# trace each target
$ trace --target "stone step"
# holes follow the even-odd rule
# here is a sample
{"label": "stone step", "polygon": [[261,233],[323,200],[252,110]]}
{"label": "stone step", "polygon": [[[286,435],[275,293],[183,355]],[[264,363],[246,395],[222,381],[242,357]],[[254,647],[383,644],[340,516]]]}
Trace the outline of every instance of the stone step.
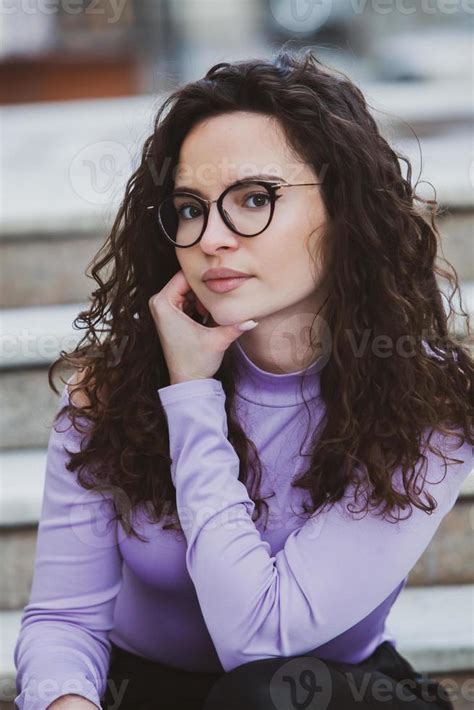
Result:
{"label": "stone step", "polygon": [[[452,209],[441,216],[438,220],[438,227],[441,237],[442,250],[444,258],[453,265],[455,269],[460,282],[466,282],[474,280],[474,259],[472,253],[472,239],[474,231],[474,204],[472,209]],[[441,260],[441,265],[444,269],[446,265]]]}
{"label": "stone step", "polygon": [[[380,126],[392,125],[395,121],[399,132],[404,128],[408,135],[412,135],[410,126],[417,131],[431,127],[431,133],[444,129],[448,126],[467,125],[472,120],[473,106],[469,92],[471,83],[470,78],[460,78],[456,80],[439,80],[419,82],[370,81],[361,83],[365,95]],[[443,101],[439,100],[441,88],[443,92]],[[378,114],[381,110],[385,114]]]}
{"label": "stone step", "polygon": [[[0,452],[0,487],[2,494],[0,505],[0,558],[10,574],[0,576],[0,609],[19,609],[27,603],[32,581],[38,522],[40,518],[46,462],[47,449],[20,449]],[[409,575],[408,585],[419,586],[474,583],[473,555],[474,485],[474,467],[471,475],[465,480],[458,499],[452,511],[445,517],[428,547]]]}
{"label": "stone step", "polygon": [[[6,307],[77,302],[86,299],[96,283],[84,275],[86,267],[103,242],[113,222],[127,180],[139,163],[141,148],[146,137],[153,132],[153,115],[157,99],[155,94],[107,99],[48,102],[18,106],[1,107],[0,114],[3,129],[4,161],[9,178],[4,195],[4,208],[0,217],[0,254],[4,277],[0,294],[0,306]],[[36,157],[34,166],[30,158],[33,150]]]}
{"label": "stone step", "polygon": [[[47,452],[47,448],[0,450],[0,489],[2,493],[0,500],[0,528],[6,528],[30,526],[36,526],[39,520],[44,484]],[[472,472],[464,481],[456,504],[474,502],[474,467]],[[445,519],[454,512],[450,511]]]}
{"label": "stone step", "polygon": [[474,595],[474,584],[442,585],[422,587],[405,586],[391,610],[387,620],[388,627],[398,641],[399,650],[419,672],[435,672],[444,673],[474,670],[474,617],[473,613]]}
{"label": "stone step", "polygon": [[[85,275],[87,266],[102,245],[108,233],[109,225],[105,220],[80,227],[75,220],[66,232],[34,233],[26,235],[0,239],[0,257],[3,268],[0,296],[0,307],[9,308],[70,303],[87,300],[96,283]],[[474,228],[474,211],[454,208],[439,218],[438,225],[442,240],[443,255],[455,268],[461,282],[474,280],[474,260],[472,256],[472,236]],[[23,278],[18,278],[20,272]]]}
{"label": "stone step", "polygon": [[1,322],[0,345],[0,369],[13,369],[43,366],[49,366],[58,355],[62,349],[70,349],[81,339],[82,332],[73,328],[73,321],[81,311],[89,307],[86,301],[79,303],[42,305],[17,308],[5,308],[0,311]]}
{"label": "stone step", "polygon": [[[67,304],[46,304],[34,306],[13,308],[4,308],[0,310],[1,323],[0,342],[0,370],[4,369],[48,365],[56,358],[60,350],[71,347],[80,340],[82,331],[73,328],[73,322],[80,312],[89,308],[88,301]],[[460,283],[460,293],[464,308],[474,321],[474,280]],[[452,332],[461,334],[465,332],[465,318],[461,316],[453,318]],[[458,311],[458,295],[455,296],[453,304]],[[447,313],[446,297],[443,301]],[[442,289],[445,294],[448,292],[443,285]]]}
{"label": "stone step", "polygon": [[[86,229],[84,225],[82,231],[77,224],[71,224],[69,232],[62,234],[47,234],[35,233],[29,236],[0,240],[0,259],[3,266],[3,276],[0,291],[0,307],[32,307],[49,304],[73,303],[87,299],[91,291],[96,288],[95,281],[85,275],[87,266],[102,245],[107,235],[107,225],[93,223]],[[22,274],[22,278],[18,278],[18,274]]]}
{"label": "stone step", "polygon": [[[165,96],[152,94],[135,96],[3,106],[0,110],[4,148],[3,159],[10,178],[5,184],[4,206],[0,215],[0,231],[4,238],[83,232],[91,233],[98,223],[109,224],[131,172],[138,164],[144,139],[153,132],[155,113]],[[441,80],[437,81],[404,83],[365,81],[363,85],[369,108],[383,133],[388,132],[393,140],[407,136],[413,140],[410,158],[414,159],[413,176],[418,177],[420,149],[410,128],[422,131],[423,173],[419,178],[433,180],[443,204],[452,207],[472,205],[472,187],[469,177],[469,156],[462,150],[451,151],[449,162],[440,148],[464,139],[469,147],[473,108],[468,81]],[[451,191],[453,180],[459,182],[457,190]],[[49,170],[45,181],[45,163]],[[38,159],[32,163],[31,154]]]}
{"label": "stone step", "polygon": [[[0,409],[0,449],[13,449],[23,447],[41,447],[47,444],[49,428],[58,405],[58,397],[50,390],[47,380],[47,368],[63,349],[70,350],[82,337],[83,331],[73,328],[73,322],[81,310],[89,308],[87,302],[70,304],[48,305],[1,310],[0,357],[0,393],[2,405]],[[470,315],[474,325],[474,281],[462,283],[460,288],[464,307]],[[465,329],[465,318],[455,317],[450,327],[453,332],[462,334]],[[124,344],[118,342],[114,355],[118,359]],[[474,342],[467,345],[474,351]],[[59,387],[61,381],[55,380]]]}
{"label": "stone step", "polygon": [[445,516],[430,543],[409,574],[408,585],[420,587],[435,585],[474,583],[474,557],[473,553],[474,545],[474,498],[472,494],[472,488],[474,484],[474,468],[466,481],[452,510]]}
{"label": "stone step", "polygon": [[[50,431],[56,412],[59,406],[59,396],[50,389],[48,381],[48,368],[44,366],[13,369],[0,369],[0,450],[18,448],[43,447],[47,445]],[[63,386],[60,377],[65,380],[72,375],[72,369],[68,369],[67,374],[62,370],[56,374],[54,384],[61,393]]]}
{"label": "stone step", "polygon": [[[428,587],[418,588],[405,587],[402,591],[391,610],[387,620],[387,626],[391,634],[396,640],[398,650],[413,666],[419,673],[450,673],[470,671],[474,668],[474,631],[472,609],[474,597],[474,584],[454,586]],[[11,702],[16,695],[15,682],[16,671],[13,659],[13,652],[21,627],[21,611],[0,611],[0,625],[3,641],[0,660],[0,702]]]}
{"label": "stone step", "polygon": [[[47,444],[51,424],[59,404],[59,398],[49,387],[47,374],[49,365],[58,357],[61,350],[69,350],[75,346],[84,332],[73,328],[73,322],[79,312],[87,307],[86,302],[80,303],[8,309],[1,310],[0,359],[0,394],[2,405],[0,409],[0,449],[12,449],[20,447],[41,447]],[[58,376],[55,380],[58,389],[63,389]],[[60,373],[64,379],[64,370]]]}
{"label": "stone step", "polygon": [[[5,309],[1,311],[2,330],[0,334],[0,373],[4,403],[0,416],[0,448],[14,448],[18,446],[41,446],[47,442],[48,426],[57,404],[57,397],[50,391],[46,381],[46,369],[61,350],[70,348],[80,340],[81,331],[73,329],[73,321],[80,311],[87,308],[87,302],[80,303]],[[461,291],[465,308],[474,318],[474,281],[461,284]],[[464,328],[464,319],[457,318],[454,322],[455,329]],[[30,401],[35,401],[35,411],[33,417]],[[121,350],[117,347],[117,357]]]}
{"label": "stone step", "polygon": [[[5,181],[0,226],[0,259],[3,266],[0,308],[76,302],[86,300],[96,281],[85,278],[84,271],[109,232],[124,192],[126,181],[138,165],[144,140],[153,130],[154,114],[163,97],[146,95],[106,99],[52,102],[0,107],[4,151],[2,157],[9,180]],[[463,280],[474,280],[474,262],[470,254],[473,224],[472,179],[469,156],[471,136],[472,102],[465,82],[434,81],[399,85],[395,83],[367,82],[363,87],[368,99],[368,105],[383,135],[412,162],[413,181],[418,180],[417,192],[424,198],[433,198],[432,183],[436,188],[436,196],[441,206],[450,210],[438,220],[447,256]],[[423,160],[420,164],[420,145],[411,130],[419,132]],[[439,96],[448,97],[440,107]]]}
{"label": "stone step", "polygon": [[[24,448],[41,448],[47,445],[50,429],[56,412],[59,406],[59,397],[50,389],[47,379],[47,367],[30,367],[29,368],[7,369],[0,368],[0,451],[5,450]],[[62,387],[60,376],[65,379],[73,374],[71,369],[56,373],[54,383],[61,393]],[[474,352],[473,346],[470,352]]]}

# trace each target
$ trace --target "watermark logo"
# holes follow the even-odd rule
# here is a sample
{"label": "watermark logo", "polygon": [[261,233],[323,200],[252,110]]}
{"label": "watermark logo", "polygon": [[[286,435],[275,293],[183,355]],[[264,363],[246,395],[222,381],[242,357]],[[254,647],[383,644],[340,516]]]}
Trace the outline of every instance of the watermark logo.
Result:
{"label": "watermark logo", "polygon": [[330,329],[327,323],[321,316],[309,312],[282,319],[271,332],[269,343],[269,351],[274,364],[282,373],[299,371],[305,369],[305,362],[312,352],[311,363],[318,362],[317,372],[321,370],[326,364],[330,358],[332,346],[332,338]]}
{"label": "watermark logo", "polygon": [[127,534],[121,525],[117,525],[113,519],[114,508],[112,499],[118,512],[122,515],[126,512],[131,512],[131,502],[127,494],[121,487],[107,484],[100,489],[88,490],[82,489],[71,503],[69,515],[69,526],[76,538],[85,546],[99,550],[115,547],[127,538]]}
{"label": "watermark logo", "polygon": [[69,168],[69,181],[76,194],[87,202],[98,205],[105,205],[115,201],[121,194],[125,186],[127,177],[131,174],[133,167],[132,155],[127,147],[116,141],[99,141],[86,146],[76,153]]}
{"label": "watermark logo", "polygon": [[312,33],[321,28],[327,21],[331,13],[333,5],[332,0],[269,0],[269,8],[272,15],[276,22],[282,27],[294,33],[301,33],[307,34]]}
{"label": "watermark logo", "polygon": [[394,14],[405,16],[420,15],[447,15],[451,16],[458,13],[467,14],[474,14],[474,0],[349,0],[343,9],[341,4],[334,5],[332,0],[269,0],[268,6],[270,12],[276,23],[293,34],[309,35],[319,30],[327,24],[331,14],[340,21],[342,16],[346,18],[346,24],[350,21],[351,15],[356,17],[366,14],[380,15],[384,16]]}
{"label": "watermark logo", "polygon": [[295,657],[277,669],[271,679],[269,688],[270,696],[276,710],[323,710],[327,708],[332,695],[332,677],[327,665],[322,660],[315,657]]}

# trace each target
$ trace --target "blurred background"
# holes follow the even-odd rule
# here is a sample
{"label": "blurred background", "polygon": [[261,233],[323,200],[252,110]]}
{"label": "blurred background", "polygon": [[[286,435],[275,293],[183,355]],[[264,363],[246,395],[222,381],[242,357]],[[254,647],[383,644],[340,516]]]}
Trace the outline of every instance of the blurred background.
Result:
{"label": "blurred background", "polygon": [[[410,158],[421,196],[438,199],[443,211],[439,221],[444,256],[454,265],[459,276],[464,309],[474,313],[473,205],[474,159],[473,30],[474,2],[465,0],[188,0],[3,0],[0,5],[0,138],[1,154],[0,225],[1,302],[0,393],[0,563],[0,709],[12,708],[11,699],[15,696],[12,651],[19,628],[21,610],[29,596],[49,429],[59,402],[47,385],[47,368],[62,349],[69,349],[80,336],[71,324],[96,284],[83,272],[107,235],[126,182],[138,162],[143,140],[152,130],[154,113],[169,91],[204,74],[213,63],[257,56],[269,57],[285,42],[316,49],[319,59],[345,72],[359,85],[381,130],[394,147]],[[411,576],[389,617],[401,652],[419,669],[447,681],[457,692],[456,709],[472,707],[474,671],[474,485],[472,475]],[[465,319],[454,318],[450,328],[461,338],[465,338]]]}

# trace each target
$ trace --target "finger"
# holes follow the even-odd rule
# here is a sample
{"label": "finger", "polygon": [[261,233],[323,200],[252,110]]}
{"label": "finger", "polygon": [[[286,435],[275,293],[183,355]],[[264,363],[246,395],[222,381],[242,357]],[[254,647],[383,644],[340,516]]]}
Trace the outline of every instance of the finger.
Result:
{"label": "finger", "polygon": [[184,274],[182,269],[176,273],[164,287],[161,292],[163,296],[167,298],[169,302],[177,306],[183,306],[184,298],[189,291],[191,291],[191,287]]}
{"label": "finger", "polygon": [[253,320],[248,320],[241,323],[238,323],[227,326],[219,326],[213,329],[213,333],[217,333],[217,337],[221,337],[223,341],[223,349],[227,349],[232,342],[242,335],[243,332],[255,328],[258,324],[258,322]]}

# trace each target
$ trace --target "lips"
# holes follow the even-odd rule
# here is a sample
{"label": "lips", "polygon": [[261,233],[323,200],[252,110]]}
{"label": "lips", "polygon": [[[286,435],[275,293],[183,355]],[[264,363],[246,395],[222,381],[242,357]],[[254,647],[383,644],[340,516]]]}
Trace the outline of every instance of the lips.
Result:
{"label": "lips", "polygon": [[234,278],[241,277],[249,277],[250,275],[244,272],[238,271],[233,269],[225,268],[214,268],[206,271],[201,279],[205,282],[211,279],[213,280],[222,279]]}
{"label": "lips", "polygon": [[228,291],[233,290],[249,280],[252,276],[246,276],[242,277],[225,278],[211,279],[205,280],[205,284],[209,290],[218,293],[223,293]]}

